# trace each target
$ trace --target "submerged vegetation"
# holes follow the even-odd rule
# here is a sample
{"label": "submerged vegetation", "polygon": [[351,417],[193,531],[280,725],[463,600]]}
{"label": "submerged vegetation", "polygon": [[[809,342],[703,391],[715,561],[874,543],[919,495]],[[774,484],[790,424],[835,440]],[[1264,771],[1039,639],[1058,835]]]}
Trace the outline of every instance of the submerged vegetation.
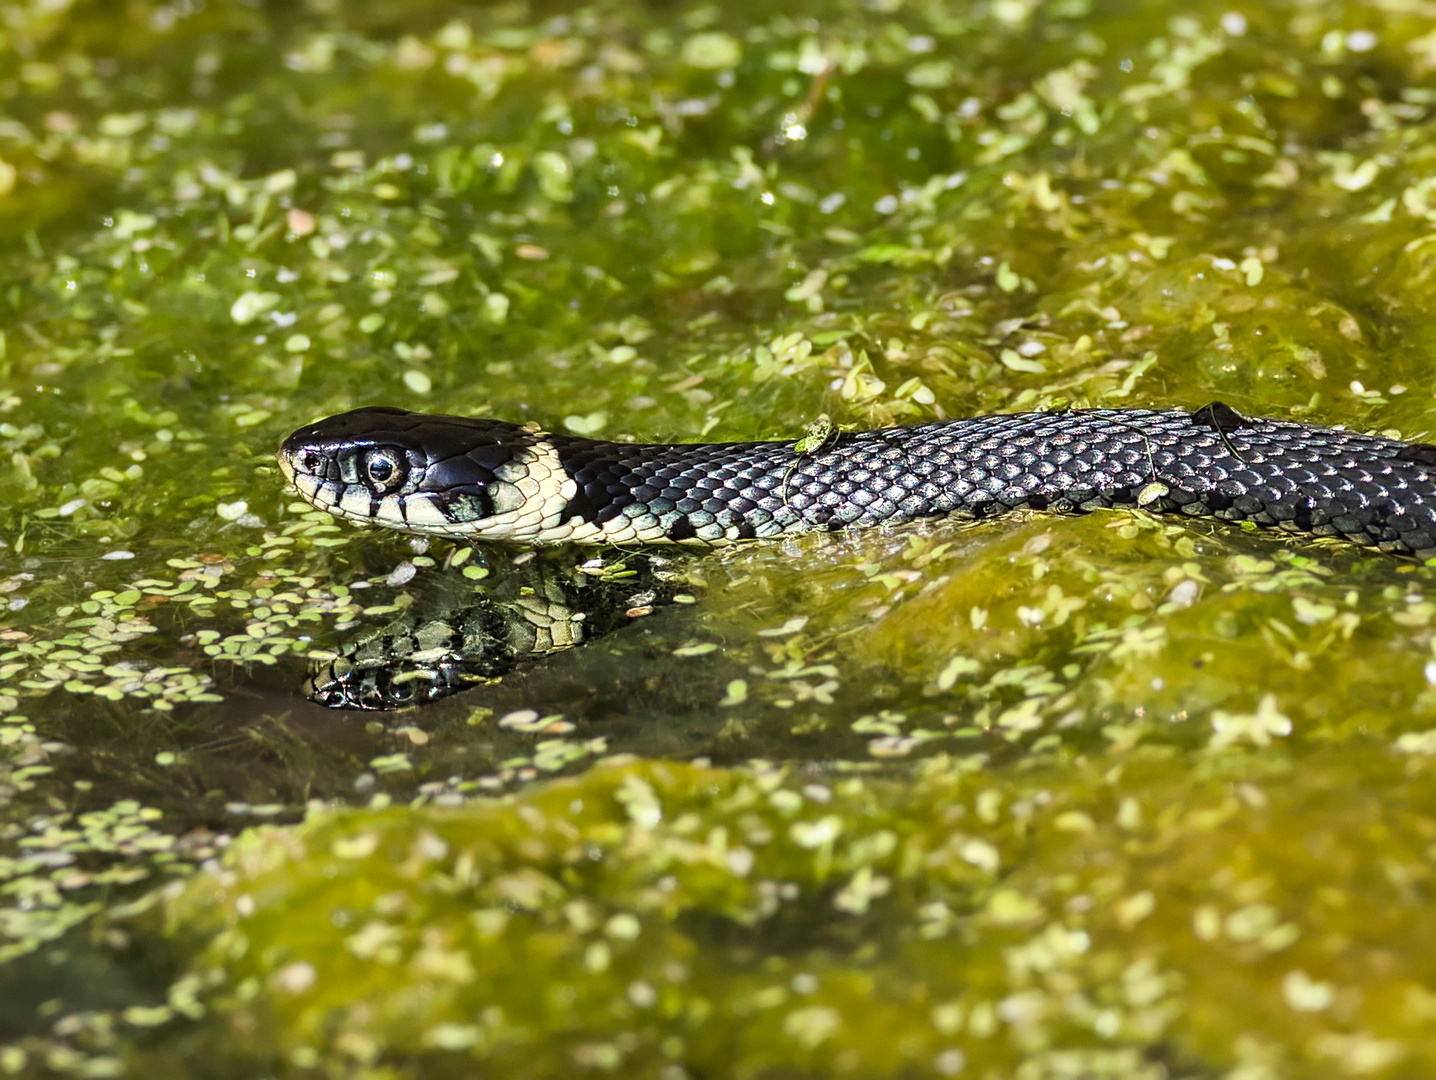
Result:
{"label": "submerged vegetation", "polygon": [[[304,3],[27,0],[0,11],[0,948],[0,1073],[24,1075],[547,1076],[1398,1077],[1433,1072],[1436,948],[1427,919],[1436,824],[1436,590],[1430,567],[1325,543],[1129,513],[922,527],[668,557],[680,600],[603,639],[421,711],[360,719],[303,700],[304,667],[411,606],[441,577],[509,584],[526,555],[356,533],[284,493],[270,452],[292,427],[361,403],[489,415],[602,438],[818,438],[820,416],[849,429],[994,410],[1226,402],[1244,411],[1428,438],[1436,428],[1428,354],[1436,338],[1436,6],[1425,1],[839,0],[788,5],[308,0]],[[622,577],[624,551],[541,554],[559,573]]]}

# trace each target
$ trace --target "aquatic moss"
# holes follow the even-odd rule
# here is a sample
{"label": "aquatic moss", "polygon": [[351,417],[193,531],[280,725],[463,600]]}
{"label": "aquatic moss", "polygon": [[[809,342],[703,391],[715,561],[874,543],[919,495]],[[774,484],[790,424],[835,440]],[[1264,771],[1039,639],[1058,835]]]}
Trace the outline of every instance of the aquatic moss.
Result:
{"label": "aquatic moss", "polygon": [[163,922],[190,956],[181,986],[196,986],[212,1017],[170,1045],[291,1075],[402,1076],[556,1076],[618,1071],[625,1075],[1114,1076],[1211,1075],[1238,1067],[1250,1076],[1417,1075],[1431,1067],[1432,948],[1423,890],[1436,823],[1426,751],[1405,758],[1369,746],[1284,762],[1226,749],[1193,766],[1169,752],[1063,763],[999,776],[960,759],[934,759],[905,786],[875,779],[806,777],[771,767],[732,772],[679,764],[611,763],[508,800],[448,810],[322,813],[298,829],[254,829],[223,860],[163,901]]}

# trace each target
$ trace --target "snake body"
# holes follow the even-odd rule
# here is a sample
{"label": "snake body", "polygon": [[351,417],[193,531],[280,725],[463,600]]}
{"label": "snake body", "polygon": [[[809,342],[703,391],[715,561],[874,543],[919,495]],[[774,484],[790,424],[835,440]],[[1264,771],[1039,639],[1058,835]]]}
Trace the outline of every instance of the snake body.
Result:
{"label": "snake body", "polygon": [[648,444],[597,441],[554,434],[502,421],[422,414],[386,407],[359,408],[302,428],[285,440],[278,454],[282,471],[308,501],[345,519],[417,533],[535,545],[579,543],[719,545],[816,531],[878,526],[934,517],[984,518],[1022,509],[1069,513],[1121,507],[1243,521],[1419,556],[1436,555],[1436,447],[1298,423],[1246,417],[1220,402],[1195,411],[1128,409],[992,415],[835,435],[816,448],[787,442]]}

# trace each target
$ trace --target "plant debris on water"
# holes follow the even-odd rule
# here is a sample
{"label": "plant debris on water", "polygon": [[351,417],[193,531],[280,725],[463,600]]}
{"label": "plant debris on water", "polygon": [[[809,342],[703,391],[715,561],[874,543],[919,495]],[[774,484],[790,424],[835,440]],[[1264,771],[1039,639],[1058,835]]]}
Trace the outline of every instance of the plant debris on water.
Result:
{"label": "plant debris on water", "polygon": [[311,0],[290,4],[26,0],[0,13],[0,1075],[789,1077],[1415,1077],[1435,1072],[1436,949],[1427,915],[1436,830],[1436,589],[1430,567],[1335,544],[1135,512],[946,523],[666,557],[676,604],[633,601],[632,625],[420,711],[356,716],[306,702],[304,672],[457,577],[483,589],[539,571],[610,581],[636,575],[627,551],[511,552],[357,532],[286,493],[271,453],[284,434],[319,417],[368,403],[499,418],[607,440],[778,439],[810,454],[835,432],[993,411],[1226,403],[1240,411],[1425,440],[1436,434],[1429,356],[1436,345],[1436,7],[1419,0],[829,0],[788,5]]}

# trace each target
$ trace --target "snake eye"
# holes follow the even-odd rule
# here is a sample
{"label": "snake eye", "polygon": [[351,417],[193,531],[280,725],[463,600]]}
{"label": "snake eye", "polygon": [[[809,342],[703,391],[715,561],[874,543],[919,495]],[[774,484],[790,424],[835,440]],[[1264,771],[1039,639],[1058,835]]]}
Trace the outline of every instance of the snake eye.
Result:
{"label": "snake eye", "polygon": [[381,492],[397,489],[403,484],[405,463],[397,452],[388,448],[376,448],[367,452],[364,458],[364,469],[367,480],[374,489]]}
{"label": "snake eye", "polygon": [[314,475],[319,474],[323,469],[324,461],[322,455],[317,452],[312,450],[306,452],[303,457],[301,467],[304,472]]}

